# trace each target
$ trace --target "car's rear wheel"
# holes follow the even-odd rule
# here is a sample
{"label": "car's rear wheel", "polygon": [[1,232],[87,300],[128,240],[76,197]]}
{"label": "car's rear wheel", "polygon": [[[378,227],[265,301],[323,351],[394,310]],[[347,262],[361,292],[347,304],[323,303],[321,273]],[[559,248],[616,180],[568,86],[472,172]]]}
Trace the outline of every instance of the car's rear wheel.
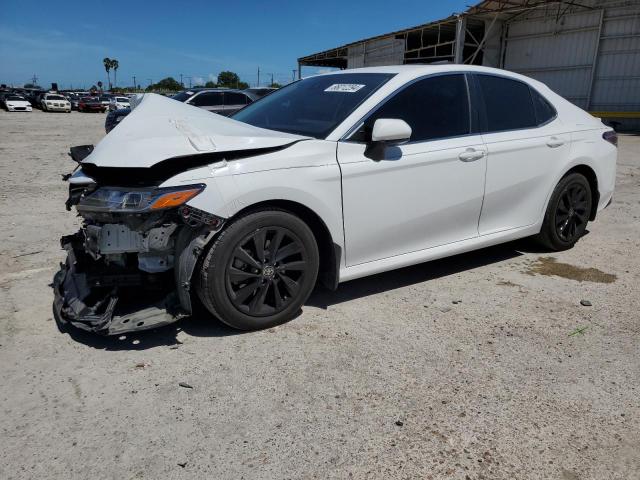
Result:
{"label": "car's rear wheel", "polygon": [[314,236],[307,224],[298,217],[288,212],[280,210],[262,210],[250,213],[233,222],[220,233],[205,256],[201,266],[197,286],[198,295],[207,309],[225,323],[232,327],[243,330],[251,330],[271,327],[293,319],[312,291],[316,281],[319,263],[318,247]]}
{"label": "car's rear wheel", "polygon": [[571,173],[563,178],[556,187],[548,204],[541,230],[537,237],[538,241],[551,250],[557,251],[569,249],[583,236],[590,216],[592,205],[592,193],[589,181],[580,173]]}

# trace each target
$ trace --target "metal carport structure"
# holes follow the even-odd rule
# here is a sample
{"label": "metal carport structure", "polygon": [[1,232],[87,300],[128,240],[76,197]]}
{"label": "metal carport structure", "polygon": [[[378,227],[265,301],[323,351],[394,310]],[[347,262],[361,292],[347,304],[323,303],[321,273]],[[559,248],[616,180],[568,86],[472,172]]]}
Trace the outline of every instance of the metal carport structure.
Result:
{"label": "metal carport structure", "polygon": [[577,105],[599,116],[619,122],[624,128],[640,128],[640,0],[485,0],[463,12],[432,22],[358,41],[297,59],[300,74],[303,66],[346,68],[395,64],[450,62],[491,66],[518,72],[540,80]]}

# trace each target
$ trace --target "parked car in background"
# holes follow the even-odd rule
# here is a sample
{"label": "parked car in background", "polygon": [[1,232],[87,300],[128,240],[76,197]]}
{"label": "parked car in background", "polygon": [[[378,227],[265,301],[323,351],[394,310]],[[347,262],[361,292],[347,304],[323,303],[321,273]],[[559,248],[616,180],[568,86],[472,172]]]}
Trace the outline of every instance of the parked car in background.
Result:
{"label": "parked car in background", "polygon": [[42,95],[41,105],[42,111],[48,111],[55,112],[53,111],[71,112],[71,104],[63,95],[59,94],[49,94]]}
{"label": "parked car in background", "polygon": [[125,96],[115,96],[111,98],[108,106],[109,110],[116,110],[126,108],[130,108],[130,99]]}
{"label": "parked car in background", "polygon": [[105,122],[105,130],[107,134],[114,128],[131,112],[131,108],[122,108],[124,109],[113,110],[109,111],[106,117]]}
{"label": "parked car in background", "polygon": [[248,88],[241,91],[246,92],[256,96],[256,97],[261,98],[279,89],[271,87],[270,87],[258,87],[254,88]]}
{"label": "parked car in background", "polygon": [[228,89],[192,89],[183,91],[171,97],[175,100],[199,107],[209,111],[215,113],[225,116],[230,116],[254,101],[259,97],[256,95],[242,90]]}
{"label": "parked car in background", "polygon": [[64,96],[65,96],[70,103],[71,105],[72,110],[77,110],[78,108],[79,100],[80,98],[78,94],[71,92],[65,92]]}
{"label": "parked car in background", "polygon": [[2,101],[3,107],[8,111],[25,111],[32,112],[32,107],[29,101],[27,101],[25,97],[11,93],[3,96]]}
{"label": "parked car in background", "polygon": [[84,97],[79,99],[78,110],[80,112],[105,112],[107,107],[101,102],[99,98],[95,97]]}
{"label": "parked car in background", "polygon": [[105,107],[106,110],[109,106],[112,96],[110,95],[103,95],[99,96],[99,98],[100,101]]}

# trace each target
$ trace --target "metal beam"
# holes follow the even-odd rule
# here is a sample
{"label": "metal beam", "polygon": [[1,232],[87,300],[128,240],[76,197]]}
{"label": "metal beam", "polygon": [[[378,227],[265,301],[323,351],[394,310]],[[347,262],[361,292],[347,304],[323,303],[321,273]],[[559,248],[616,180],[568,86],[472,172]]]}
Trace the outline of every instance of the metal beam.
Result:
{"label": "metal beam", "polygon": [[604,20],[605,11],[603,8],[600,12],[599,24],[597,38],[596,46],[595,46],[590,74],[588,91],[586,103],[586,109],[588,110],[590,106],[593,90],[596,72],[598,61],[598,56],[600,44],[602,41],[602,31]]}
{"label": "metal beam", "polygon": [[456,41],[455,48],[454,63],[459,64],[463,63],[463,50],[465,41],[466,23],[466,16],[458,15],[456,22],[456,35],[455,39]]}

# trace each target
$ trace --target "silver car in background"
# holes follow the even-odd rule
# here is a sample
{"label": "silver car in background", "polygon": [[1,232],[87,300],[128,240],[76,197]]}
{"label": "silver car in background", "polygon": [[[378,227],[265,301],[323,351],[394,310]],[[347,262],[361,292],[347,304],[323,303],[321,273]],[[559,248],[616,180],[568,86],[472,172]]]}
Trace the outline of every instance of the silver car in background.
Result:
{"label": "silver car in background", "polygon": [[180,92],[171,98],[224,116],[230,116],[254,101],[258,99],[258,96],[246,91],[231,89],[191,89]]}

